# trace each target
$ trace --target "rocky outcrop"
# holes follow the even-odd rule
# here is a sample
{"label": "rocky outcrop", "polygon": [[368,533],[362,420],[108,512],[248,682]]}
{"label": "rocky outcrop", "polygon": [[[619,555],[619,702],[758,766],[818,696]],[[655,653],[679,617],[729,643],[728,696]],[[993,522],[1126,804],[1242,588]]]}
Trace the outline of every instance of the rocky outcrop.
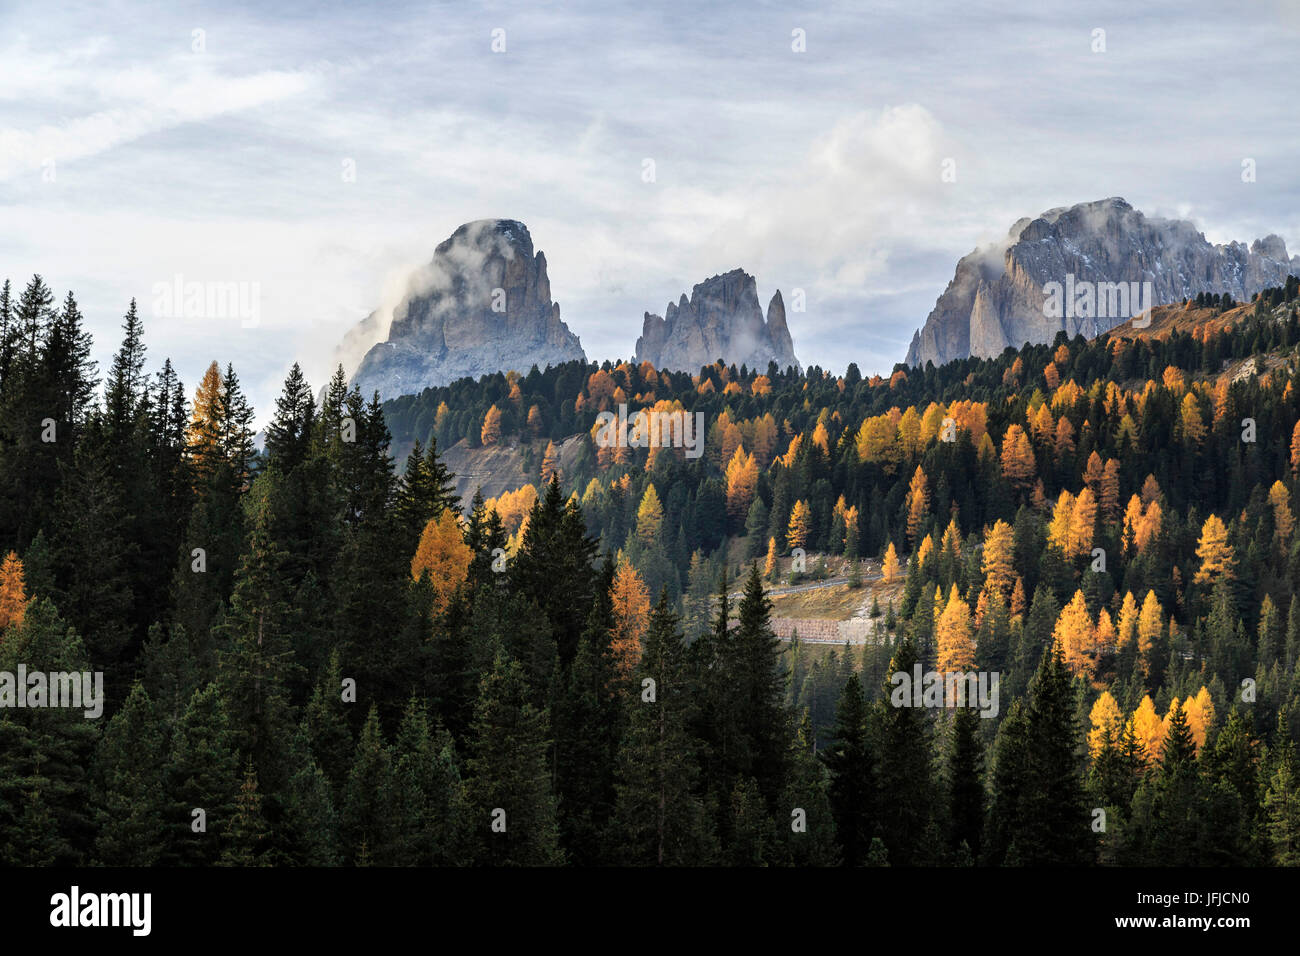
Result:
{"label": "rocky outcrop", "polygon": [[1048,211],[1036,218],[1017,221],[1004,241],[978,249],[959,260],[955,275],[921,329],[914,336],[906,360],[909,365],[938,364],[967,356],[994,357],[1008,347],[1051,342],[1059,331],[1093,337],[1127,320],[1137,309],[1119,315],[1101,303],[1105,296],[1099,294],[1091,307],[1054,309],[1046,285],[1059,282],[1062,289],[1109,283],[1150,283],[1151,306],[1179,302],[1201,293],[1226,293],[1241,302],[1265,287],[1282,285],[1289,273],[1300,273],[1300,256],[1289,258],[1283,241],[1274,234],[1251,244],[1211,245],[1190,221],[1148,218],[1119,197]]}
{"label": "rocky outcrop", "polygon": [[[585,358],[579,339],[561,320],[559,305],[552,302],[545,257],[534,249],[527,226],[515,220],[480,220],[463,225],[436,248],[432,262],[412,276],[405,295],[391,310],[391,319],[381,310],[367,317],[345,337],[344,347],[372,341],[351,378],[367,398],[376,389],[384,400],[461,379],[514,369],[525,372],[535,363],[539,368]],[[383,342],[378,340],[386,322],[388,332]]]}
{"label": "rocky outcrop", "polygon": [[765,318],[757,295],[755,278],[739,269],[710,278],[694,286],[689,299],[683,294],[677,304],[669,303],[663,317],[645,312],[642,333],[636,342],[635,357],[638,362],[649,361],[657,367],[692,372],[721,358],[725,363],[765,370],[773,360],[781,370],[791,366],[799,367],[786,319],[784,303],[779,289],[770,301]]}

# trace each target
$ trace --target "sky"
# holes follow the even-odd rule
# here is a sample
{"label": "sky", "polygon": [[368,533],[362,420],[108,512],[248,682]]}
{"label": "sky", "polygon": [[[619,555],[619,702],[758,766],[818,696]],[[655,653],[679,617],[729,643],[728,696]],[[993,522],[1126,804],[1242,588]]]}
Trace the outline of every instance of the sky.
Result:
{"label": "sky", "polygon": [[[59,296],[74,291],[105,369],[120,341],[121,316],[134,296],[144,317],[150,368],[169,356],[190,389],[212,360],[235,365],[264,423],[290,364],[300,361],[314,387],[323,383],[342,333],[388,298],[460,223],[483,218],[521,219],[546,257],[553,298],[591,360],[630,358],[646,311],[657,313],[704,278],[739,267],[756,276],[760,300],[802,289],[806,307],[787,318],[802,363],[888,374],[944,289],[961,255],[1004,236],[1014,220],[1055,207],[1120,195],[1149,215],[1191,218],[1213,243],[1278,234],[1300,252],[1300,132],[1295,106],[1300,0],[1081,2],[620,3],[616,2],[451,3],[59,3],[0,0],[0,274],[19,287],[39,272]],[[192,283],[237,294],[189,315],[163,291]],[[1243,161],[1253,160],[1254,182],[1243,182]]]}

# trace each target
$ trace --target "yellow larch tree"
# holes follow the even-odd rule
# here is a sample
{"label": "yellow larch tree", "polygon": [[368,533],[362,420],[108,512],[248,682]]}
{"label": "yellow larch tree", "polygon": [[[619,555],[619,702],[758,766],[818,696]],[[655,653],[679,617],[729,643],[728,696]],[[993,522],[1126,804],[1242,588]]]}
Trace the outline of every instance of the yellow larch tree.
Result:
{"label": "yellow larch tree", "polygon": [[485,415],[480,435],[481,444],[486,447],[494,445],[500,440],[502,413],[494,403]]}
{"label": "yellow larch tree", "polygon": [[1094,629],[1083,592],[1078,589],[1072,599],[1060,613],[1053,632],[1054,639],[1060,644],[1065,662],[1074,674],[1091,678],[1095,672],[1094,647]]}
{"label": "yellow larch tree", "polygon": [[1194,697],[1187,698],[1183,705],[1183,710],[1186,715],[1187,722],[1198,752],[1203,748],[1206,742],[1208,731],[1213,724],[1215,715],[1215,710],[1213,700],[1207,688],[1203,685]]}
{"label": "yellow larch tree", "polygon": [[1145,695],[1132,718],[1132,727],[1136,741],[1145,753],[1148,766],[1158,761],[1162,752],[1165,733],[1164,723],[1156,712],[1153,701],[1149,695]]}
{"label": "yellow larch tree", "polygon": [[1285,486],[1282,482],[1276,480],[1269,490],[1269,500],[1273,510],[1274,522],[1274,535],[1275,539],[1285,551],[1289,546],[1295,525],[1294,517],[1289,504],[1289,493]]}
{"label": "yellow larch tree", "polygon": [[1006,521],[998,519],[986,534],[982,557],[982,570],[986,577],[986,585],[996,591],[1005,598],[1015,579],[1014,558],[1014,529]]}
{"label": "yellow larch tree", "polygon": [[787,542],[790,548],[803,548],[807,543],[811,527],[811,510],[809,504],[803,500],[799,500],[792,506],[787,532]]}
{"label": "yellow larch tree", "polygon": [[824,454],[830,455],[829,439],[829,435],[824,423],[819,421],[814,429],[812,437],[812,444],[821,449]]}
{"label": "yellow larch tree", "polygon": [[6,556],[0,568],[0,631],[23,624],[28,601],[25,588],[24,567],[16,552],[11,550]]}
{"label": "yellow larch tree", "polygon": [[548,441],[546,449],[544,453],[541,469],[541,477],[543,485],[549,484],[551,477],[558,472],[559,456],[553,441]]}
{"label": "yellow larch tree", "polygon": [[755,494],[758,478],[758,466],[752,454],[747,454],[742,446],[738,446],[728,464],[725,472],[728,516],[735,522],[743,522],[747,515]]}
{"label": "yellow larch tree", "polygon": [[769,537],[769,543],[765,561],[763,574],[765,578],[770,581],[774,580],[776,574],[778,558],[775,537]]}
{"label": "yellow larch tree", "polygon": [[928,565],[934,557],[935,550],[933,538],[929,536],[925,536],[921,541],[920,547],[916,551],[915,556],[916,566],[923,571],[928,569]]}
{"label": "yellow larch tree", "polygon": [[1003,440],[1001,455],[1001,466],[1003,475],[1011,485],[1024,489],[1031,486],[1036,475],[1037,466],[1033,451],[1027,436],[1021,426],[1013,424],[1008,428]]}
{"label": "yellow larch tree", "polygon": [[195,490],[203,487],[215,468],[222,455],[221,447],[222,377],[218,363],[213,361],[205,372],[195,392],[190,419],[186,432],[186,443],[193,468]]}
{"label": "yellow larch tree", "polygon": [[910,481],[908,495],[908,514],[906,531],[909,540],[915,544],[918,535],[929,510],[930,496],[927,479],[921,467],[918,465]]}
{"label": "yellow larch tree", "polygon": [[1204,438],[1206,430],[1198,402],[1193,392],[1189,391],[1184,398],[1181,407],[1181,417],[1184,437],[1192,444],[1199,444]]}
{"label": "yellow larch tree", "polygon": [[619,677],[627,679],[640,658],[642,641],[648,629],[650,610],[650,601],[647,587],[636,570],[625,558],[620,558],[610,590],[614,623],[611,642],[611,651]]}
{"label": "yellow larch tree", "polygon": [[1072,558],[1082,557],[1090,554],[1092,549],[1097,511],[1096,499],[1092,490],[1085,486],[1074,501],[1070,514],[1066,554]]}
{"label": "yellow larch tree", "polygon": [[963,672],[974,668],[975,648],[972,638],[971,615],[969,607],[960,597],[955,584],[951,588],[948,600],[939,618],[937,634],[938,670],[942,673]]}
{"label": "yellow larch tree", "polygon": [[1140,609],[1132,593],[1127,591],[1122,601],[1117,630],[1117,646],[1122,649],[1138,639]]}
{"label": "yellow larch tree", "polygon": [[902,571],[895,547],[892,541],[888,544],[882,566],[882,572],[885,583],[892,584],[901,578]]}
{"label": "yellow larch tree", "polygon": [[1144,658],[1148,656],[1155,642],[1161,635],[1164,627],[1163,610],[1153,590],[1149,590],[1143,602],[1138,621],[1138,651]]}
{"label": "yellow larch tree", "polygon": [[1013,587],[1010,604],[1010,617],[1013,622],[1022,618],[1027,608],[1027,601],[1023,581],[1018,574]]}
{"label": "yellow larch tree", "polygon": [[1108,730],[1112,740],[1117,740],[1122,732],[1124,717],[1116,701],[1109,691],[1103,691],[1094,704],[1090,712],[1091,728],[1088,735],[1089,753],[1095,759],[1101,751]]}
{"label": "yellow larch tree", "polygon": [[904,412],[899,422],[897,431],[902,453],[909,462],[919,455],[922,448],[921,431],[921,417],[914,406],[909,406]]}
{"label": "yellow larch tree", "polygon": [[1094,630],[1094,637],[1093,641],[1098,657],[1113,654],[1117,648],[1118,644],[1117,632],[1110,615],[1106,608],[1099,609],[1097,624]]}
{"label": "yellow larch tree", "polygon": [[1228,531],[1222,520],[1212,514],[1205,521],[1196,551],[1197,557],[1201,559],[1201,566],[1194,578],[1194,583],[1203,583],[1223,578],[1232,579],[1235,575],[1235,553],[1233,548],[1228,542]]}
{"label": "yellow larch tree", "polygon": [[1048,525],[1047,534],[1049,543],[1057,548],[1064,554],[1069,554],[1069,539],[1074,499],[1071,493],[1063,488],[1053,509],[1052,518]]}
{"label": "yellow larch tree", "polygon": [[661,530],[664,514],[663,508],[653,483],[649,483],[638,507],[636,519],[636,533],[639,540],[646,544],[652,543],[658,536]]}
{"label": "yellow larch tree", "polygon": [[961,558],[961,537],[960,530],[954,517],[946,528],[941,540],[941,553],[953,561],[960,562]]}
{"label": "yellow larch tree", "polygon": [[859,513],[856,505],[848,508],[844,514],[845,528],[844,542],[846,553],[852,556],[857,554],[859,530]]}
{"label": "yellow larch tree", "polygon": [[1059,464],[1063,463],[1067,457],[1073,453],[1076,447],[1074,427],[1066,417],[1062,416],[1057,423],[1053,452],[1054,460]]}
{"label": "yellow larch tree", "polygon": [[436,614],[445,609],[456,589],[466,578],[473,554],[464,540],[462,530],[455,512],[448,508],[443,511],[439,517],[431,519],[425,526],[411,564],[411,578],[417,581],[427,574],[433,590],[433,608]]}
{"label": "yellow larch tree", "polygon": [[1119,517],[1119,464],[1117,459],[1108,459],[1105,464],[1100,489],[1097,494],[1099,507],[1104,521],[1108,523],[1116,521]]}

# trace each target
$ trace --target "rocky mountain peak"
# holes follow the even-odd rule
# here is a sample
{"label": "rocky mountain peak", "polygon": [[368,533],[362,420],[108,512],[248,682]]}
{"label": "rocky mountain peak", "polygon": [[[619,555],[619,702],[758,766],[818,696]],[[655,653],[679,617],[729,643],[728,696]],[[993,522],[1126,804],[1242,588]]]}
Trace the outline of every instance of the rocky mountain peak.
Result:
{"label": "rocky mountain peak", "polygon": [[386,316],[383,309],[371,314],[349,334],[353,347],[369,338],[370,343],[352,378],[366,396],[377,390],[384,399],[465,378],[511,369],[521,370],[585,358],[579,339],[561,320],[559,304],[553,303],[544,253],[535,250],[528,228],[515,219],[485,219],[464,224],[436,247],[432,260],[410,277],[405,294]]}
{"label": "rocky mountain peak", "polygon": [[[976,249],[958,262],[955,274],[912,343],[906,359],[909,365],[938,364],[968,356],[993,357],[1006,348],[1052,341],[1059,331],[1093,337],[1129,319],[1138,311],[1129,295],[1129,311],[1121,314],[1111,307],[1122,300],[1111,294],[1117,283],[1151,297],[1150,306],[1178,302],[1202,293],[1225,293],[1242,302],[1264,287],[1283,285],[1288,273],[1300,273],[1300,257],[1288,259],[1284,242],[1273,234],[1248,246],[1238,242],[1212,246],[1192,222],[1148,217],[1120,197],[1050,209],[1036,217],[1018,220],[1002,242]],[[1091,298],[1087,307],[1075,310],[1073,301],[1057,315],[1049,306],[1047,289],[1052,282]]]}
{"label": "rocky mountain peak", "polygon": [[711,277],[693,287],[689,298],[683,293],[678,302],[668,304],[662,317],[648,312],[644,313],[642,334],[636,344],[636,361],[651,361],[657,367],[694,372],[720,358],[727,363],[765,369],[772,360],[781,368],[799,366],[786,320],[784,304],[779,291],[770,300],[765,318],[758,296],[754,277],[739,268]]}

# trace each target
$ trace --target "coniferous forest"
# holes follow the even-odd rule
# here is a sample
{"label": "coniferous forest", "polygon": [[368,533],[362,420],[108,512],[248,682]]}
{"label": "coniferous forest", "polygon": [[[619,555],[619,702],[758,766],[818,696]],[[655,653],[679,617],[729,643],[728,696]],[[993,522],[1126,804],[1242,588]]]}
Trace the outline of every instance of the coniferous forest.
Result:
{"label": "coniferous forest", "polygon": [[[259,439],[237,369],[216,356],[200,382],[181,383],[167,358],[149,353],[147,330],[132,301],[110,366],[98,369],[77,301],[36,278],[0,293],[0,672],[103,672],[103,714],[54,707],[0,708],[0,861],[11,866],[1292,866],[1300,862],[1300,550],[1300,370],[1296,280],[1240,304],[1196,300],[1172,308],[1237,317],[1160,337],[1077,338],[866,379],[857,370],[704,367],[694,376],[627,363],[578,363],[467,380],[381,404],[334,375],[320,396],[294,364]],[[831,575],[830,567],[859,584],[896,586],[867,642],[822,648],[775,635],[772,589]],[[707,429],[699,458],[672,447],[601,447],[596,416],[619,407],[701,413]],[[440,448],[517,445],[532,481],[497,498],[461,500]],[[999,708],[898,706],[891,679],[916,668],[1001,675]]]}

